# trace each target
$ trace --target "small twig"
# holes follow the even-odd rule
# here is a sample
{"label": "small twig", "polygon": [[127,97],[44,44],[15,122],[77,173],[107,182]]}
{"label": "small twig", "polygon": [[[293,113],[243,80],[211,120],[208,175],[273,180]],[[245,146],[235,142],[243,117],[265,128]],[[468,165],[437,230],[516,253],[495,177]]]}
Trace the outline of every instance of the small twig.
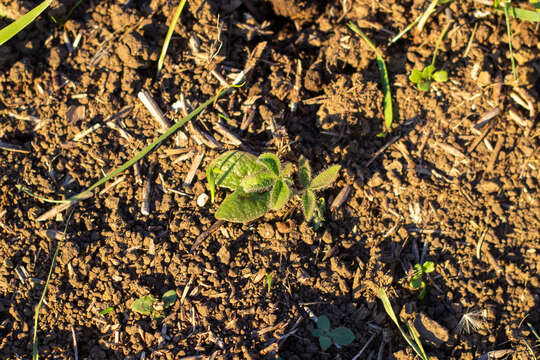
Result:
{"label": "small twig", "polygon": [[0,149],[3,150],[14,152],[23,153],[29,153],[31,152],[21,147],[3,142],[0,141]]}
{"label": "small twig", "polygon": [[391,145],[400,138],[398,137],[400,136],[395,136],[386,143],[382,148],[378,150],[366,164],[365,167],[369,167],[373,162],[379,156]]}
{"label": "small twig", "polygon": [[201,163],[204,157],[204,153],[199,153],[195,158],[193,161],[192,165],[183,183],[184,186],[190,186],[192,182]]}
{"label": "small twig", "polygon": [[76,334],[73,326],[71,326],[71,331],[73,342],[74,356],[75,360],[78,360],[78,350]]}
{"label": "small twig", "polygon": [[160,127],[159,131],[163,133],[170,127],[170,123],[165,117],[163,113],[149,93],[143,89],[138,93],[138,97],[159,125]]}
{"label": "small twig", "polygon": [[501,150],[504,143],[504,136],[500,134],[499,135],[497,141],[497,142],[493,151],[491,154],[488,162],[487,171],[491,171],[494,169],[496,161],[497,161],[498,155]]}

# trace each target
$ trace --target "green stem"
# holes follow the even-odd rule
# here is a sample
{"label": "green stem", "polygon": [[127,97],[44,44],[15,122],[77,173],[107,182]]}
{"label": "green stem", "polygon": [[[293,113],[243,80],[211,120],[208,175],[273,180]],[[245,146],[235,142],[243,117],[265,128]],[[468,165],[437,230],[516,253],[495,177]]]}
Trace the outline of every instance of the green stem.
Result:
{"label": "green stem", "polygon": [[436,60],[440,46],[449,29],[450,29],[451,22],[449,19],[446,24],[437,41],[436,45],[432,59],[431,65],[434,66],[435,66]]}
{"label": "green stem", "polygon": [[181,14],[185,4],[187,0],[181,0],[177,8],[167,32],[162,49],[158,62],[157,66],[157,70],[156,77],[159,77],[164,61],[171,38],[179,18]]}
{"label": "green stem", "polygon": [[512,33],[510,23],[510,18],[508,8],[509,10],[509,5],[510,5],[508,1],[505,1],[503,5],[507,30],[509,48],[511,60],[513,77],[516,82],[518,80],[517,75],[515,61],[513,52],[512,41]]}

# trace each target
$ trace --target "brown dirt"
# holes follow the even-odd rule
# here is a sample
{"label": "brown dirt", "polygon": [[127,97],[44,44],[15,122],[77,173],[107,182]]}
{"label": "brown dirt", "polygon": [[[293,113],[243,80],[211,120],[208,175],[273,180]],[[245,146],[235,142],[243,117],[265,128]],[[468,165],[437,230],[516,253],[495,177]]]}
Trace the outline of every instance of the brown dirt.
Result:
{"label": "brown dirt", "polygon": [[[262,42],[266,42],[245,85],[217,103],[230,117],[229,125],[254,152],[275,151],[291,162],[305,155],[317,171],[334,162],[344,167],[336,187],[324,191],[329,205],[345,185],[352,190],[342,207],[328,213],[324,227],[316,232],[304,223],[297,202],[248,225],[215,224],[215,205],[196,206],[197,197],[206,191],[204,167],[222,151],[194,141],[194,127],[186,127],[187,143],[170,138],[140,164],[140,179],[131,168],[120,184],[81,203],[74,211],[39,321],[40,359],[75,359],[72,332],[76,335],[78,359],[179,359],[189,356],[199,359],[282,359],[352,359],[373,334],[377,334],[360,358],[413,359],[413,355],[377,299],[378,287],[385,287],[398,315],[416,327],[428,354],[437,359],[476,359],[490,351],[510,349],[515,360],[530,357],[524,344],[536,344],[527,322],[540,330],[539,245],[540,228],[538,127],[525,111],[510,98],[512,83],[504,18],[499,15],[472,16],[490,10],[479,2],[454,2],[449,8],[456,22],[441,50],[438,65],[448,71],[451,79],[428,93],[418,92],[406,78],[412,69],[426,66],[446,19],[441,12],[433,16],[422,33],[412,32],[392,46],[387,41],[419,15],[425,1],[215,1],[189,0],[171,44],[161,79],[154,81],[155,65],[176,1],[96,1],[83,3],[61,29],[45,16],[0,49],[0,141],[26,152],[0,151],[0,359],[31,358],[33,316],[58,240],[50,230],[63,230],[65,214],[44,223],[34,219],[52,207],[15,189],[19,183],[44,196],[57,198],[78,192],[125,161],[158,135],[158,126],[136,96],[140,89],[147,89],[172,122],[182,117],[171,106],[183,95],[195,108],[222,87],[210,73],[214,69],[225,77],[244,68],[249,54]],[[540,73],[538,25],[512,20],[520,87],[529,93],[538,114]],[[346,20],[357,21],[386,56],[392,84],[396,123],[390,135],[381,138],[382,95],[377,66],[370,48],[345,27]],[[308,313],[328,316],[333,326],[348,326],[357,336],[352,345],[321,352]],[[131,312],[131,301],[148,293],[158,296],[171,288],[181,296],[162,322]],[[436,262],[424,301],[408,285],[412,267],[425,250],[425,259]],[[221,143],[227,143],[211,126],[220,119],[215,110],[206,110],[194,123]],[[484,113],[498,106],[501,110],[483,141],[471,147],[486,127],[474,128]],[[37,3],[0,0],[7,16],[16,17]],[[174,162],[188,152],[205,154],[191,186],[182,185],[196,155]],[[479,328],[468,334],[458,325],[464,314],[472,312],[481,320]],[[140,213],[143,187],[148,178],[152,184],[150,215]],[[48,13],[60,20],[74,1],[55,5]],[[127,140],[105,123],[113,117],[133,138]],[[511,106],[519,112],[527,126],[520,126],[507,115]],[[101,127],[78,141],[73,137],[94,125]],[[200,42],[199,57],[190,49],[190,36]],[[80,45],[71,52],[71,43],[81,33]],[[16,273],[24,268],[29,277],[23,282]],[[264,281],[267,272],[273,279],[270,292]],[[484,239],[479,259],[476,255],[479,239]],[[115,309],[106,315],[99,313],[110,306]],[[247,118],[253,121],[241,131]]]}

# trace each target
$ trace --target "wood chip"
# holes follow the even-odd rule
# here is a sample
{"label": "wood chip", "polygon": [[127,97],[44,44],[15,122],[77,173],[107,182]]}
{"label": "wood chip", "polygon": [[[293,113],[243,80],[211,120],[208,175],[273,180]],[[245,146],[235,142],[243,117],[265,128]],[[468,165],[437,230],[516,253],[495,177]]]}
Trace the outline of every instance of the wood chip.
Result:
{"label": "wood chip", "polygon": [[183,183],[184,186],[190,186],[202,161],[204,157],[204,153],[199,153],[195,158],[192,163],[191,167]]}
{"label": "wood chip", "polygon": [[228,140],[230,144],[237,146],[239,146],[243,143],[238,136],[231,131],[222,124],[221,123],[217,123],[214,125],[214,129]]}
{"label": "wood chip", "polygon": [[67,209],[78,201],[76,200],[72,201],[66,202],[65,203],[61,203],[55,206],[48,211],[43,214],[36,219],[37,222],[45,221],[54,217],[58,214]]}
{"label": "wood chip", "polygon": [[243,131],[247,130],[249,126],[252,122],[254,118],[256,113],[255,108],[255,106],[252,106],[245,114],[240,127],[240,130]]}
{"label": "wood chip", "polygon": [[333,201],[330,207],[331,211],[335,211],[339,208],[340,208],[342,204],[346,201],[349,195],[350,195],[351,189],[350,185],[346,185],[345,188],[344,186]]}
{"label": "wood chip", "polygon": [[515,88],[516,91],[527,104],[527,107],[529,111],[529,119],[534,120],[536,116],[536,104],[535,100],[531,94],[530,94],[525,90],[521,88]]}
{"label": "wood chip", "polygon": [[85,107],[82,105],[78,105],[80,106],[71,105],[66,112],[66,119],[68,123],[73,123],[85,119]]}
{"label": "wood chip", "polygon": [[483,131],[468,148],[467,151],[468,154],[471,154],[476,148],[483,140],[491,130],[494,126],[496,122],[493,120],[489,122],[489,126],[486,126]]}
{"label": "wood chip", "polygon": [[193,134],[195,139],[197,139],[205,145],[210,148],[215,149],[220,149],[224,146],[219,142],[212,136],[206,132],[200,129],[194,124],[191,122],[188,123],[188,128]]}
{"label": "wood chip", "polygon": [[499,107],[496,107],[486,112],[482,115],[474,126],[474,128],[479,129],[486,125],[492,119],[498,115],[499,115],[501,111]]}
{"label": "wood chip", "polygon": [[504,136],[500,133],[497,140],[497,142],[493,151],[490,156],[488,163],[487,169],[488,171],[492,171],[494,169],[496,161],[504,143]]}
{"label": "wood chip", "polygon": [[99,123],[97,123],[85,130],[80,132],[73,137],[72,141],[78,142],[79,141],[83,138],[87,136],[98,129],[101,128],[101,124]]}
{"label": "wood chip", "polygon": [[528,127],[530,122],[529,121],[522,118],[518,111],[514,108],[510,108],[508,112],[508,117],[513,121],[520,126],[524,127]]}
{"label": "wood chip", "polygon": [[165,117],[163,113],[155,101],[147,91],[143,89],[138,94],[139,99],[151,114],[156,121],[160,127],[158,130],[159,132],[163,133],[170,127],[170,123]]}
{"label": "wood chip", "polygon": [[435,145],[443,150],[448,153],[456,157],[460,158],[464,158],[467,156],[466,155],[456,148],[454,146],[444,143],[435,142]]}

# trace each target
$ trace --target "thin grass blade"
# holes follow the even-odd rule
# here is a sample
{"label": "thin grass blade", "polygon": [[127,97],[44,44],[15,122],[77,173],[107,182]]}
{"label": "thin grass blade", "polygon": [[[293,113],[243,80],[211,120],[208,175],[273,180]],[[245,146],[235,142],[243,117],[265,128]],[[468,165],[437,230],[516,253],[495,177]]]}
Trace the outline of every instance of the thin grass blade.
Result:
{"label": "thin grass blade", "polygon": [[181,0],[177,8],[167,32],[158,62],[157,67],[157,72],[156,77],[159,77],[161,71],[171,38],[177,23],[182,12],[185,4],[188,0]]}
{"label": "thin grass blade", "polygon": [[384,99],[384,112],[385,131],[390,131],[391,127],[393,123],[393,107],[392,98],[388,73],[386,65],[381,53],[378,50],[374,44],[362,31],[354,22],[350,22],[346,25],[353,31],[358,34],[361,38],[365,40],[368,44],[374,51],[376,55],[377,63],[380,72],[382,85],[383,89]]}
{"label": "thin grass blade", "polygon": [[4,28],[0,32],[0,46],[9,40],[18,33],[35,20],[43,11],[47,9],[50,4],[51,4],[52,0],[45,0],[40,4],[18,19],[14,22]]}

